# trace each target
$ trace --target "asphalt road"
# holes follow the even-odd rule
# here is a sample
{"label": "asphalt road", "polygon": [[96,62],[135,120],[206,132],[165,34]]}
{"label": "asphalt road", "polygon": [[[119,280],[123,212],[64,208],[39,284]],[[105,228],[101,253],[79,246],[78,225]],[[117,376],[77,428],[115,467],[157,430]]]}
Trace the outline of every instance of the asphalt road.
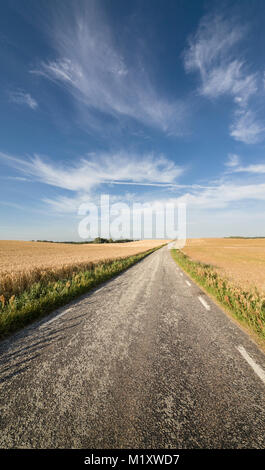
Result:
{"label": "asphalt road", "polygon": [[265,398],[265,356],[248,336],[232,321],[178,268],[166,247],[149,256],[125,272],[96,290],[0,344],[0,377],[1,395],[0,448],[235,448],[264,448]]}

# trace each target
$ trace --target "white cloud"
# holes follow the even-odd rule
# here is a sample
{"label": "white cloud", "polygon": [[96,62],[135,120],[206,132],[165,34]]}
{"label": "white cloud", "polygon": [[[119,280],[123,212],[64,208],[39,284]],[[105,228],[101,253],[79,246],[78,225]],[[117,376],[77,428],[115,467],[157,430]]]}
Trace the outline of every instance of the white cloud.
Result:
{"label": "white cloud", "polygon": [[[43,61],[31,72],[45,77],[63,87],[70,93],[82,113],[87,109],[86,119],[88,125],[95,126],[96,115],[95,111],[106,114],[115,119],[122,117],[131,118],[143,124],[157,128],[167,133],[179,135],[183,134],[183,120],[186,113],[186,108],[182,102],[163,97],[155,88],[147,71],[148,65],[143,58],[140,50],[133,51],[128,58],[121,52],[121,45],[116,42],[111,30],[99,11],[99,5],[95,3],[84,2],[78,10],[72,4],[72,12],[64,15],[61,10],[52,30],[51,42],[55,52],[55,59]],[[134,42],[136,48],[137,41]],[[134,56],[138,57],[133,60]]]}
{"label": "white cloud", "polygon": [[255,75],[249,75],[244,77],[242,69],[243,67],[243,63],[235,60],[228,64],[223,64],[209,71],[207,78],[204,82],[201,90],[203,95],[213,98],[226,94],[229,94],[235,97],[234,100],[236,103],[241,105],[245,104],[249,97],[251,95],[257,91],[256,80]]}
{"label": "white cloud", "polygon": [[229,154],[228,156],[228,160],[225,164],[226,166],[231,167],[235,167],[239,164],[240,160],[239,156],[235,154]]}
{"label": "white cloud", "polygon": [[[81,204],[90,202],[97,204],[99,200],[97,196],[92,197],[89,193],[81,193],[83,194],[78,193],[77,195],[71,197],[63,196],[59,196],[53,199],[49,198],[44,198],[43,201],[44,203],[48,204],[52,211],[63,214],[77,214]],[[132,193],[126,193],[118,196],[116,195],[110,195],[110,203],[123,202],[129,203],[133,200],[137,198],[136,194]]]}
{"label": "white cloud", "polygon": [[254,144],[259,142],[263,139],[265,130],[265,126],[257,119],[254,113],[250,110],[241,110],[236,113],[234,123],[230,127],[230,135],[234,137],[236,141],[237,140],[247,144]]}
{"label": "white cloud", "polygon": [[[205,189],[198,187],[197,189],[191,186],[189,191],[184,193],[178,197],[154,197],[146,194],[134,196],[129,202],[150,203],[152,207],[162,205],[164,206],[169,203],[176,205],[180,203],[186,203],[188,214],[192,211],[225,210],[234,210],[239,207],[242,207],[247,217],[247,210],[246,201],[260,201],[265,202],[265,184],[261,183],[257,184],[236,184],[232,181],[227,182],[221,182]],[[73,197],[60,197],[53,199],[43,199],[51,207],[53,211],[64,214],[69,213],[76,214],[79,207],[82,202],[93,202],[89,194],[78,194]],[[121,194],[119,200],[123,202],[129,201]],[[211,216],[208,212],[208,219],[211,220]],[[216,219],[216,212],[214,216]]]}
{"label": "white cloud", "polygon": [[265,172],[265,164],[251,164],[253,165],[244,166],[246,167],[240,166],[237,167],[232,171],[237,172],[242,172],[256,174],[264,174]]}
{"label": "white cloud", "polygon": [[48,198],[44,198],[43,201],[44,203],[48,204],[52,211],[62,214],[77,214],[78,209],[83,202],[87,202],[91,200],[88,194],[83,197],[79,195],[76,197],[70,197],[60,196],[54,199]]}
{"label": "white cloud", "polygon": [[38,103],[37,102],[30,94],[23,91],[14,91],[9,93],[9,98],[11,102],[21,105],[25,105],[29,107],[34,110],[38,107]]}
{"label": "white cloud", "polygon": [[[178,197],[167,197],[159,195],[159,193],[153,194],[140,194],[134,195],[129,200],[126,195],[120,194],[118,198],[119,201],[128,203],[133,202],[146,203],[150,203],[153,207],[160,204],[165,205],[169,203],[173,204],[186,203],[188,213],[192,210],[200,211],[215,210],[235,210],[242,202],[242,207],[247,211],[246,201],[260,201],[265,202],[265,183],[257,183],[253,184],[243,183],[235,184],[232,180],[227,182],[221,182],[218,184],[213,184],[207,188],[191,186],[186,193],[183,186],[182,194]],[[99,202],[93,197],[92,199],[90,194],[84,193],[78,193],[70,197],[60,196],[54,199],[46,198],[43,201],[48,204],[53,211],[63,214],[69,213],[76,214],[80,205],[84,202]],[[265,172],[265,167],[262,171]]]}
{"label": "white cloud", "polygon": [[[6,163],[19,170],[25,175],[32,179],[58,188],[70,190],[73,194],[70,196],[60,195],[56,197],[47,197],[42,200],[55,212],[63,214],[76,214],[80,203],[95,200],[99,191],[107,191],[99,185],[112,183],[121,184],[139,184],[160,186],[164,184],[170,194],[174,189],[179,191],[180,197],[167,197],[162,193],[157,192],[139,193],[131,197],[121,192],[118,197],[120,201],[127,200],[141,202],[161,203],[165,204],[169,202],[177,204],[185,201],[189,210],[236,209],[241,202],[246,210],[246,201],[260,201],[265,202],[265,184],[258,181],[254,183],[246,181],[238,182],[233,181],[232,174],[243,172],[252,174],[265,173],[265,164],[260,164],[245,166],[239,166],[239,159],[237,155],[229,155],[228,166],[231,170],[230,181],[220,181],[209,182],[208,187],[197,185],[179,185],[174,182],[181,175],[184,169],[176,165],[171,161],[160,155],[146,154],[140,156],[126,153],[93,155],[82,159],[74,165],[68,166],[56,164],[37,156],[27,160],[0,153],[0,157],[4,158]],[[162,191],[160,187],[157,191]]]}
{"label": "white cloud", "polygon": [[258,91],[257,78],[257,73],[249,73],[246,62],[241,58],[242,54],[238,52],[238,48],[239,42],[246,36],[246,28],[239,25],[230,19],[226,19],[221,15],[216,15],[212,14],[204,17],[199,26],[197,33],[190,39],[189,46],[184,55],[184,62],[187,72],[198,71],[200,75],[201,83],[199,90],[200,94],[209,98],[217,98],[223,95],[229,95],[239,108],[235,114],[234,121],[230,128],[230,135],[236,140],[249,144],[253,144],[262,140],[264,135],[264,128],[257,119],[254,111],[247,109],[249,106],[249,99]]}
{"label": "white cloud", "polygon": [[257,201],[265,201],[265,184],[236,184],[232,181],[228,182],[224,182],[204,190],[196,190],[186,193],[174,200],[176,203],[181,202],[185,202],[189,208],[196,208],[204,210],[207,209],[221,209],[229,207],[235,207],[235,203],[248,200]]}
{"label": "white cloud", "polygon": [[245,64],[243,60],[239,59],[236,52],[235,47],[244,36],[246,31],[243,27],[236,24],[230,20],[226,20],[223,16],[212,14],[204,17],[201,22],[196,33],[189,41],[189,48],[185,51],[184,58],[184,63],[187,71],[199,71],[201,80],[201,84],[200,93],[208,97],[214,98],[224,94],[232,94],[238,102],[246,101],[250,95],[257,90],[255,74],[248,74],[244,69]]}
{"label": "white cloud", "polygon": [[91,154],[84,158],[80,159],[75,165],[69,166],[57,164],[48,161],[37,155],[28,160],[23,159],[2,153],[0,153],[0,157],[4,158],[7,163],[21,171],[28,176],[32,176],[37,180],[49,185],[74,191],[83,191],[87,192],[99,185],[105,183],[112,183],[120,184],[124,183],[143,184],[153,184],[172,183],[183,173],[184,169],[162,155],[147,154],[139,155],[124,152],[114,153]]}

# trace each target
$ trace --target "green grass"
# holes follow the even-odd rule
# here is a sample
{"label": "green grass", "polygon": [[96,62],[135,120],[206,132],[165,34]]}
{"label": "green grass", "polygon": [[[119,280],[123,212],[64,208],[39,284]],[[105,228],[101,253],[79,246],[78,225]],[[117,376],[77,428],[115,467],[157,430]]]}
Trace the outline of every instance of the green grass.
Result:
{"label": "green grass", "polygon": [[244,325],[248,327],[254,332],[263,340],[265,339],[265,297],[256,290],[252,291],[247,291],[235,285],[230,281],[219,275],[212,266],[191,260],[190,258],[179,250],[173,249],[171,252],[173,258],[190,276],[222,305],[235,317]]}
{"label": "green grass", "polygon": [[91,263],[90,269],[77,271],[74,271],[64,279],[59,278],[55,280],[44,279],[34,283],[16,296],[12,295],[7,299],[0,295],[0,338],[5,337],[13,332],[46,315],[55,309],[66,304],[81,295],[86,293],[93,288],[105,281],[125,270],[161,247],[156,248],[126,258],[106,261],[95,264]]}

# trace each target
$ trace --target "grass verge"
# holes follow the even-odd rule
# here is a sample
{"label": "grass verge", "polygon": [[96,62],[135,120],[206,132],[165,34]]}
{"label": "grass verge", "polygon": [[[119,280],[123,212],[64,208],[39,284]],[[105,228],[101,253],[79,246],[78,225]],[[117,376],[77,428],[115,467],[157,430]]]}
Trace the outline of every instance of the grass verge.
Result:
{"label": "grass verge", "polygon": [[33,321],[46,315],[55,309],[66,304],[75,298],[87,292],[96,286],[123,271],[161,247],[156,248],[125,258],[121,258],[113,260],[108,260],[97,263],[90,263],[81,267],[72,266],[72,270],[68,269],[64,273],[60,270],[51,272],[49,277],[48,272],[38,281],[26,286],[24,290],[20,288],[16,296],[10,289],[8,295],[4,296],[0,291],[0,338],[5,337],[11,333],[27,325]]}
{"label": "grass verge", "polygon": [[173,249],[171,252],[173,258],[190,276],[193,279],[201,286],[227,310],[244,325],[248,327],[252,331],[264,342],[265,338],[265,297],[256,290],[251,291],[247,291],[235,285],[230,281],[221,277],[212,266],[191,260],[190,258],[179,250]]}

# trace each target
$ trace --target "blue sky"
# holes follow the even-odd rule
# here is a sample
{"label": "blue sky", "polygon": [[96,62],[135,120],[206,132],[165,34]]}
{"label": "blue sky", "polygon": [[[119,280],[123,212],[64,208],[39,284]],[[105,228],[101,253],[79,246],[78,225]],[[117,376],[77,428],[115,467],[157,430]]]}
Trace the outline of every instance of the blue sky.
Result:
{"label": "blue sky", "polygon": [[97,201],[100,194],[110,194],[112,201],[137,202],[187,202],[188,237],[240,235],[254,236],[265,235],[264,202],[265,198],[265,66],[263,50],[265,45],[265,1],[241,1],[127,0],[68,1],[64,0],[20,0],[1,3],[0,26],[1,73],[0,110],[0,183],[1,239],[33,239],[78,240],[78,208],[83,201]]}

